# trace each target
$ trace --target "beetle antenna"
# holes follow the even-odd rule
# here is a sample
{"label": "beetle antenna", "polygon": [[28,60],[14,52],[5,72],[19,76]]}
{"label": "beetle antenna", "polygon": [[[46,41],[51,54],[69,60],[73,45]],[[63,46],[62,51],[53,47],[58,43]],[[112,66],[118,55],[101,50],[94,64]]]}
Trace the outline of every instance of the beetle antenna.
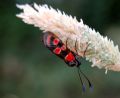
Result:
{"label": "beetle antenna", "polygon": [[79,69],[80,68],[77,68],[80,81],[81,81],[82,87],[82,91],[85,92],[86,90],[86,88],[82,80],[81,75]]}
{"label": "beetle antenna", "polygon": [[78,68],[79,74],[81,71],[81,73],[85,78],[88,82],[90,90],[92,91],[93,90],[93,86],[87,76],[82,72],[80,68]]}
{"label": "beetle antenna", "polygon": [[[79,76],[82,86],[82,91],[83,89],[84,93],[86,88],[82,80],[80,73],[84,76],[87,81],[88,81],[89,87],[92,91],[93,87],[93,86],[90,81],[85,74],[81,71],[80,66],[76,67],[78,68],[78,72]],[[76,38],[75,45],[75,49],[77,55],[78,53],[78,52],[76,48],[77,48],[77,40]],[[88,48],[89,44],[88,44],[84,52],[83,56],[85,56],[85,54]]]}

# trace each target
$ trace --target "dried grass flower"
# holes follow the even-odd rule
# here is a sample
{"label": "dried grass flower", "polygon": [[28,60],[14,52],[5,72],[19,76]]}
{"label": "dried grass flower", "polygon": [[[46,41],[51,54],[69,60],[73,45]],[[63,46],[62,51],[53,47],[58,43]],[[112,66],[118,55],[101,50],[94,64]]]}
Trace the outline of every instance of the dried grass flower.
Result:
{"label": "dried grass flower", "polygon": [[24,11],[16,15],[18,17],[22,19],[25,23],[35,25],[33,26],[38,27],[45,32],[48,31],[52,32],[53,33],[62,40],[62,41],[65,45],[66,40],[68,39],[68,41],[67,45],[70,50],[76,53],[75,48],[74,49],[76,40],[77,40],[77,45],[76,50],[77,48],[78,55],[83,57],[83,54],[88,44],[88,46],[85,56],[86,60],[88,60],[93,63],[92,66],[92,67],[96,66],[99,68],[105,68],[107,73],[107,70],[120,71],[120,53],[118,47],[119,46],[115,46],[112,40],[108,39],[107,37],[103,37],[99,32],[97,32],[93,29],[92,29],[83,23],[82,18],[79,23],[79,21],[77,21],[76,17],[73,17],[66,14],[57,9],[58,10],[56,10],[51,7],[46,6],[48,5],[37,5],[38,4],[34,3],[33,8],[31,5],[27,4],[21,5],[17,5],[18,8]]}

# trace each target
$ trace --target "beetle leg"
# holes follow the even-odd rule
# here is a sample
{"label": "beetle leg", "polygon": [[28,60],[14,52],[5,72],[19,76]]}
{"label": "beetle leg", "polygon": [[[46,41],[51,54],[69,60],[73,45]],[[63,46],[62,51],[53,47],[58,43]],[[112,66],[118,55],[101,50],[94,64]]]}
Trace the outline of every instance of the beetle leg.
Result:
{"label": "beetle leg", "polygon": [[77,56],[76,54],[76,59],[79,59],[77,48],[77,40],[76,38],[75,45],[75,49]]}
{"label": "beetle leg", "polygon": [[88,46],[91,44],[87,44],[87,46],[83,54],[83,57],[85,57],[86,52],[88,48]]}
{"label": "beetle leg", "polygon": [[67,44],[68,38],[66,40],[66,47],[67,49]]}
{"label": "beetle leg", "polygon": [[75,45],[75,50],[77,55],[78,55],[77,48],[77,40],[76,38]]}

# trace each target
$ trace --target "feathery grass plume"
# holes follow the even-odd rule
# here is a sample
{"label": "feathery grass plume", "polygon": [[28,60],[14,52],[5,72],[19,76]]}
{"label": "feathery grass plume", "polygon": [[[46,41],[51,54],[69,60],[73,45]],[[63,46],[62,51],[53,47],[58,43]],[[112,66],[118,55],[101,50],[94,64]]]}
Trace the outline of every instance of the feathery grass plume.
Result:
{"label": "feathery grass plume", "polygon": [[[37,5],[35,2],[33,8],[32,6],[28,4],[22,5],[17,5],[17,7],[23,11],[22,13],[15,15],[18,17],[22,19],[25,23],[35,25],[33,26],[38,27],[45,32],[48,31],[52,32],[53,33],[60,39],[61,39],[64,44],[66,44],[66,40],[68,39],[67,46],[70,50],[76,53],[75,48],[75,43],[77,40],[77,45],[76,49],[78,53],[78,55],[83,57],[84,52],[86,48],[85,59],[88,60],[93,63],[92,66],[92,67],[96,66],[99,68],[105,68],[107,73],[107,70],[120,71],[120,53],[118,47],[119,46],[114,46],[114,43],[106,37],[101,36],[99,32],[97,32],[93,29],[89,28],[87,25],[83,24],[83,22],[81,19],[80,22],[76,20],[76,17],[69,16],[57,9],[58,10],[56,10],[51,7],[46,6],[48,5]],[[87,45],[88,47],[86,50]]]}

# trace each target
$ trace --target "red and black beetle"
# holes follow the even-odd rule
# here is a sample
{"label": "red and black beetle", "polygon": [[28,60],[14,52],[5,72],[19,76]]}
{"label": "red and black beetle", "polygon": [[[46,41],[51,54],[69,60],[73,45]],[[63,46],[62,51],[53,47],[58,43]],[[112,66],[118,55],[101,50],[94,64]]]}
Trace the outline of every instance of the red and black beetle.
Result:
{"label": "red and black beetle", "polygon": [[[86,89],[84,84],[81,78],[80,71],[82,74],[87,80],[89,84],[89,87],[92,88],[92,84],[91,83],[84,73],[81,71],[79,65],[80,67],[81,63],[78,59],[78,55],[73,52],[67,48],[67,39],[66,41],[66,45],[64,45],[60,39],[51,32],[45,32],[43,36],[43,42],[44,44],[51,52],[59,57],[64,60],[64,61],[68,66],[73,67],[74,67],[74,66],[78,68],[78,72],[80,79],[80,80],[82,84],[82,90],[85,91],[85,89]],[[76,42],[75,44],[75,50],[76,48]]]}

